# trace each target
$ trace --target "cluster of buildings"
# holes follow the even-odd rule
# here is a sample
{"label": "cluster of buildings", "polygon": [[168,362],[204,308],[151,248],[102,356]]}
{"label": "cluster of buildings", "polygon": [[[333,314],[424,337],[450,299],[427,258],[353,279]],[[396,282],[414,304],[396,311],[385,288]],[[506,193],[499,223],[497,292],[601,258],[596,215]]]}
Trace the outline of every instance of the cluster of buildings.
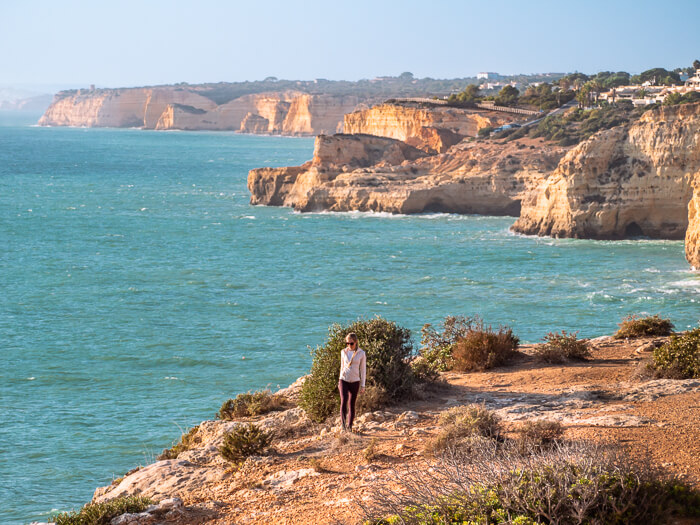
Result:
{"label": "cluster of buildings", "polygon": [[675,86],[658,86],[648,81],[640,85],[620,86],[599,95],[598,99],[613,103],[622,100],[629,100],[636,106],[641,106],[659,103],[663,103],[667,96],[673,93],[677,93],[682,95],[691,92],[700,92],[700,69],[697,69],[694,75],[686,80],[683,85]]}

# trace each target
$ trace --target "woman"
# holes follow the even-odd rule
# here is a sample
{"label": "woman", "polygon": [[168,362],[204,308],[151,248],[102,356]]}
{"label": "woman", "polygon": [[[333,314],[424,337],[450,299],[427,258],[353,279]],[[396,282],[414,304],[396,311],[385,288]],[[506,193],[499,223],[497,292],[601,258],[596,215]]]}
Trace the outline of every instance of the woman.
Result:
{"label": "woman", "polygon": [[355,414],[355,405],[358,394],[362,394],[365,390],[366,370],[366,356],[364,351],[359,348],[358,339],[355,333],[349,333],[346,337],[346,348],[341,351],[341,361],[340,374],[338,386],[340,394],[341,404],[341,421],[343,430],[348,430],[352,432],[352,428]]}

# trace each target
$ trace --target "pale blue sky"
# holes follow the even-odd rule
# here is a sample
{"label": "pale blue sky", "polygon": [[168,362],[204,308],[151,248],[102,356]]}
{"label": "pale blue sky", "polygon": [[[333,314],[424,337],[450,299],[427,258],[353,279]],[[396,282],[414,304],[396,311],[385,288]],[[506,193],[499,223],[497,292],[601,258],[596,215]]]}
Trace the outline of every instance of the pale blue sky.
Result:
{"label": "pale blue sky", "polygon": [[647,68],[688,66],[700,55],[700,0],[584,0],[580,2],[496,0],[489,2],[435,0],[429,1],[280,1],[150,0],[78,1],[0,0],[0,85],[27,85],[31,84],[117,87],[168,83],[258,80],[270,76],[288,79],[324,78],[354,80],[411,71],[418,77],[448,78],[471,76],[482,70],[507,74],[521,73],[620,70],[639,72]]}

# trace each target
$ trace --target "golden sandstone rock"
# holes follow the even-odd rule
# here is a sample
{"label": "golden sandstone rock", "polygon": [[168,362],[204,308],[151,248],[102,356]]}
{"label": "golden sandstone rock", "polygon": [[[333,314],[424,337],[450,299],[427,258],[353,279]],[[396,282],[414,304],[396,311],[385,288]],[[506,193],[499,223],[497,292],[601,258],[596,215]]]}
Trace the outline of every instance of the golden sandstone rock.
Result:
{"label": "golden sandstone rock", "polygon": [[[462,141],[452,146],[429,144],[425,139],[434,131],[454,133],[469,128],[444,117],[445,108],[410,108],[392,109],[386,104],[345,116],[345,130],[371,132],[393,138],[382,142],[369,135],[340,135],[318,138],[313,160],[300,167],[251,170],[248,181],[252,203],[290,206],[301,211],[380,211],[394,213],[444,212],[519,216],[512,229],[519,233],[564,237],[618,239],[642,236],[667,239],[686,239],[686,257],[693,266],[700,268],[700,104],[663,107],[646,112],[638,121],[599,132],[573,148],[526,138],[510,141]],[[417,147],[430,155],[412,158],[398,152],[408,151],[398,143]]]}
{"label": "golden sandstone rock", "polygon": [[103,89],[90,91],[63,92],[58,94],[39,122],[39,125],[101,127],[141,127],[146,129],[219,130],[229,130],[258,133],[292,135],[312,135],[342,131],[343,115],[354,110],[365,102],[365,98],[349,95],[308,94],[296,91],[287,91],[263,93],[241,96],[225,103],[219,104],[191,89],[174,86],[148,88]]}

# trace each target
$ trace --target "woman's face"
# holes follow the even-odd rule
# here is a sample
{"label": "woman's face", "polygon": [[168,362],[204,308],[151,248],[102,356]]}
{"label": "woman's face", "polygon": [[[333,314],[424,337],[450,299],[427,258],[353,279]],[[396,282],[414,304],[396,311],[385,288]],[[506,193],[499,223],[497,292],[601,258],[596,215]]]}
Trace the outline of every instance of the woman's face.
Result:
{"label": "woman's face", "polygon": [[346,347],[354,350],[355,346],[355,341],[346,339]]}

